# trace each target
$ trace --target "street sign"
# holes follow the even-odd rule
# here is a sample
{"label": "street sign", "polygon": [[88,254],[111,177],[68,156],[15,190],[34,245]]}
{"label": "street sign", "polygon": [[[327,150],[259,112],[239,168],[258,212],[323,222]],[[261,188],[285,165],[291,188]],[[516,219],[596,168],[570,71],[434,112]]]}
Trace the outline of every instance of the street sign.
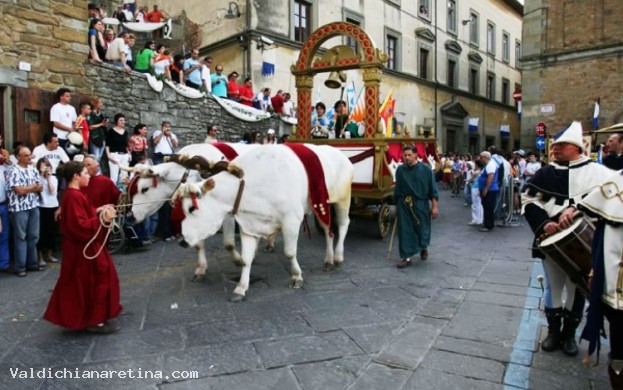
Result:
{"label": "street sign", "polygon": [[555,104],[541,104],[540,107],[540,113],[544,115],[549,115],[555,113]]}
{"label": "street sign", "polygon": [[542,136],[540,136],[536,138],[536,145],[537,149],[541,150],[541,151],[545,149],[545,138]]}
{"label": "street sign", "polygon": [[539,137],[544,137],[545,135],[546,130],[546,126],[543,122],[539,122],[536,126],[536,135]]}

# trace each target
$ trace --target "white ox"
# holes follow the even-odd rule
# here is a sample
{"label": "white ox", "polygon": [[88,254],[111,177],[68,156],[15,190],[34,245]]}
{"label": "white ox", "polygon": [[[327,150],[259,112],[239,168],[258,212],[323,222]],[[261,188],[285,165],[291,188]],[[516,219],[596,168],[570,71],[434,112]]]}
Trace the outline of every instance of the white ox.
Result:
{"label": "white ox", "polygon": [[[266,145],[250,151],[236,159],[225,171],[217,174],[200,183],[188,183],[180,186],[175,196],[182,197],[182,207],[186,216],[182,224],[182,231],[185,241],[192,246],[217,233],[224,220],[234,212],[234,217],[240,228],[241,250],[243,265],[239,282],[233,292],[232,301],[239,301],[243,299],[249,287],[250,268],[256,252],[259,237],[273,237],[279,229],[284,235],[284,251],[291,263],[291,287],[299,288],[304,284],[297,258],[297,245],[300,227],[305,214],[312,213],[308,184],[308,178],[304,166],[291,149],[283,145]],[[319,157],[325,177],[330,203],[334,206],[338,237],[334,253],[333,246],[333,236],[325,227],[326,249],[324,261],[325,267],[340,266],[344,258],[344,240],[348,229],[353,165],[341,151],[329,146],[305,145]],[[240,202],[237,211],[233,209],[238,197]],[[242,174],[244,174],[244,185],[240,191]]]}
{"label": "white ox", "polygon": [[[169,201],[179,184],[187,169],[175,162],[168,162],[153,166],[137,164],[133,171],[140,175],[137,184],[137,191],[132,200],[132,213],[136,221],[140,222],[158,211],[166,201]],[[201,156],[208,160],[215,161],[227,160],[225,156],[221,151],[211,144],[202,143],[189,145],[181,149],[178,153],[190,156]],[[235,264],[242,265],[241,257],[235,247],[235,222],[233,218],[226,218],[223,222],[222,230],[223,234],[223,245],[230,254]],[[195,246],[198,253],[198,265],[195,271],[195,278],[201,278],[207,272],[207,262],[203,242],[198,242]],[[227,144],[232,147],[239,156],[261,145],[249,145],[237,143]],[[187,178],[187,182],[197,182],[202,180],[197,171],[191,170]],[[266,248],[271,249],[272,241]]]}

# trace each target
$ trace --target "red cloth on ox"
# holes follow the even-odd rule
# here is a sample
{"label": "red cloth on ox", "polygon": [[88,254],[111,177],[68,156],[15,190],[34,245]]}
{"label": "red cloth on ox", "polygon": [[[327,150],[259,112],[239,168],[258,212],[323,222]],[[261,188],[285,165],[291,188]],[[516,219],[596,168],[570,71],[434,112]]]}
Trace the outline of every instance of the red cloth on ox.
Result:
{"label": "red cloth on ox", "polygon": [[329,196],[327,188],[323,169],[319,158],[314,152],[302,144],[294,143],[286,143],[283,145],[287,146],[295,153],[302,163],[308,176],[308,182],[310,201],[314,212],[321,223],[327,227],[331,227],[331,215],[329,203]]}
{"label": "red cloth on ox", "polygon": [[216,142],[211,144],[211,145],[215,147],[221,152],[224,154],[228,161],[231,161],[237,157],[238,157],[238,153],[229,145],[224,143]]}
{"label": "red cloth on ox", "polygon": [[[45,319],[57,325],[67,328],[77,330],[96,325],[119,315],[121,311],[119,281],[112,258],[105,247],[96,259],[90,260],[83,257],[83,248],[96,233],[100,223],[91,202],[83,192],[69,187],[63,194],[61,222],[63,260],[59,277],[44,315]],[[90,257],[104,244],[105,229],[102,229],[94,243],[90,245],[86,252]]]}

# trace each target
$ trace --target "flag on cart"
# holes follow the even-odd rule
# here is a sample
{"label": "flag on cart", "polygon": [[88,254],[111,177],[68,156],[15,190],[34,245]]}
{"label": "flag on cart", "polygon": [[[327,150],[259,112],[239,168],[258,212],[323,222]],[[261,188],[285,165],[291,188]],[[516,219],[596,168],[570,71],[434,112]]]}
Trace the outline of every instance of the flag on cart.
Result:
{"label": "flag on cart", "polygon": [[599,130],[599,124],[600,104],[600,98],[597,98],[595,101],[593,119],[593,129],[597,130],[598,128]]}
{"label": "flag on cart", "polygon": [[379,114],[383,123],[385,127],[385,131],[386,137],[392,137],[393,129],[393,118],[394,114],[395,100],[392,96],[392,90],[387,95],[384,101],[379,110]]}
{"label": "flag on cart", "polygon": [[351,81],[350,85],[346,88],[346,97],[348,113],[350,114],[354,108],[354,107],[356,103],[356,90],[355,86],[354,81]]}
{"label": "flag on cart", "polygon": [[356,102],[356,103],[350,112],[349,120],[351,120],[357,123],[363,123],[365,116],[365,98],[363,92],[363,87]]}

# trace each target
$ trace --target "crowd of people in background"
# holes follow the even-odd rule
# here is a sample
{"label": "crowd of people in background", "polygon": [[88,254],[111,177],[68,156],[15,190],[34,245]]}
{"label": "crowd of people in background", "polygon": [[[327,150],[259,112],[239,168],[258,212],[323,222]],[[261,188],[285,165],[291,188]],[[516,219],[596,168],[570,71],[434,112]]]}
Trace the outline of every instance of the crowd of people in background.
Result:
{"label": "crowd of people in background", "polygon": [[[495,226],[495,221],[503,221],[508,217],[508,213],[518,215],[520,211],[520,192],[523,187],[540,168],[545,164],[541,157],[532,152],[527,152],[522,149],[506,154],[494,147],[490,147],[486,150],[476,155],[467,154],[459,155],[452,153],[441,154],[437,170],[437,180],[440,184],[440,189],[451,191],[451,197],[463,198],[464,206],[471,207],[472,215],[468,225],[479,227],[482,232],[490,232]],[[512,204],[506,204],[507,200],[502,198],[504,189],[512,188],[513,197]],[[505,205],[507,213],[502,212]]]}
{"label": "crowd of people in background", "polygon": [[[89,25],[88,40],[89,50],[88,59],[96,63],[108,63],[122,69],[128,74],[133,71],[151,74],[158,78],[163,78],[223,99],[231,100],[256,109],[287,117],[296,117],[296,110],[290,93],[280,89],[273,95],[270,87],[263,87],[256,93],[253,89],[252,77],[245,77],[243,83],[239,84],[239,73],[235,70],[225,73],[224,65],[216,64],[213,68],[213,59],[210,55],[200,59],[199,48],[193,48],[188,55],[184,53],[173,54],[171,49],[162,44],[157,44],[154,39],[147,39],[141,48],[133,50],[137,39],[136,35],[122,28],[117,31],[105,27],[103,19],[107,16],[106,10],[91,3],[88,5],[89,15]],[[112,15],[121,22],[133,21],[158,23],[167,18],[156,4],[150,13],[146,7],[140,7],[133,10],[133,5],[125,4]],[[153,38],[159,37],[159,29],[153,32]]]}
{"label": "crowd of people in background", "polygon": [[[79,114],[72,103],[72,94],[68,88],[60,88],[56,94],[58,102],[50,108],[50,120],[54,130],[43,134],[42,143],[32,149],[23,142],[14,142],[12,153],[0,147],[0,271],[12,272],[21,277],[26,276],[28,272],[42,270],[50,263],[60,262],[54,255],[59,238],[58,224],[61,213],[60,200],[67,183],[60,180],[56,173],[59,168],[73,160],[83,163],[91,179],[85,190],[90,201],[98,207],[108,204],[117,204],[120,195],[126,190],[129,183],[128,173],[122,168],[143,164],[161,164],[181,146],[171,122],[163,121],[159,129],[150,132],[146,124],[140,123],[133,125],[127,122],[124,113],[116,113],[110,121],[104,110],[102,100],[96,97],[79,104]],[[170,207],[140,223],[131,225],[134,235],[134,248],[148,246],[158,239],[169,241],[175,240],[180,234],[179,223],[173,225]],[[275,129],[267,129],[265,134],[255,131],[243,133],[241,143],[271,144],[287,141],[287,135],[278,139]],[[207,127],[206,143],[218,142],[218,126],[210,123]]]}

